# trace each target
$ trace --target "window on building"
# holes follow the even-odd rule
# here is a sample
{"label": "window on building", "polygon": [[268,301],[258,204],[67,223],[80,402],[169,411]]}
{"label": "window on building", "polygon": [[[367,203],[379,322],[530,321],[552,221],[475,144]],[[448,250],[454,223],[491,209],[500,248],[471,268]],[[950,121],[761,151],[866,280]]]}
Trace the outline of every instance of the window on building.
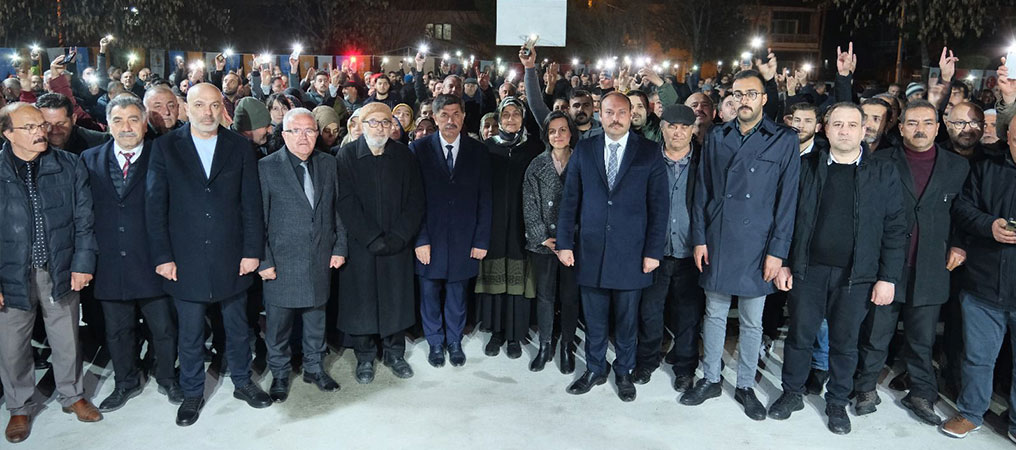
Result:
{"label": "window on building", "polygon": [[430,37],[440,40],[451,40],[452,38],[451,24],[435,24],[431,23],[426,25],[426,34]]}

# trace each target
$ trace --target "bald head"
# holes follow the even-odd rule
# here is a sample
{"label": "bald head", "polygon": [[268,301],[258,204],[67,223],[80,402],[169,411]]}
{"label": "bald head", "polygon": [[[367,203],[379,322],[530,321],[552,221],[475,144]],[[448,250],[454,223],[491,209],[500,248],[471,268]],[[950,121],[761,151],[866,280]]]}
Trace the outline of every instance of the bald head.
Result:
{"label": "bald head", "polygon": [[215,135],[219,126],[219,121],[223,111],[222,95],[220,89],[209,83],[199,83],[189,89],[187,95],[187,114],[191,122],[192,132],[196,130],[200,134],[205,134],[207,139]]}

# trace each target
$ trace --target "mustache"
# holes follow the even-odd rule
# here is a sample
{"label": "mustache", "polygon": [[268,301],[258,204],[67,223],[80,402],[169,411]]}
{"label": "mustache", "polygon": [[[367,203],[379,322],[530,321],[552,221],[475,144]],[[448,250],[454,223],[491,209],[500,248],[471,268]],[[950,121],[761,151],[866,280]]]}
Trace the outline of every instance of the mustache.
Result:
{"label": "mustache", "polygon": [[137,137],[137,133],[135,132],[121,132],[117,134],[118,137],[123,138],[133,138]]}
{"label": "mustache", "polygon": [[608,125],[610,127],[618,126],[619,127],[623,127],[621,126],[623,125],[618,122],[613,122]]}
{"label": "mustache", "polygon": [[38,137],[40,138],[36,138],[33,142],[33,144],[42,143],[46,143],[48,142],[48,138],[46,137]]}
{"label": "mustache", "polygon": [[915,138],[926,138],[928,137],[926,133],[917,131],[919,132],[915,132],[914,137]]}

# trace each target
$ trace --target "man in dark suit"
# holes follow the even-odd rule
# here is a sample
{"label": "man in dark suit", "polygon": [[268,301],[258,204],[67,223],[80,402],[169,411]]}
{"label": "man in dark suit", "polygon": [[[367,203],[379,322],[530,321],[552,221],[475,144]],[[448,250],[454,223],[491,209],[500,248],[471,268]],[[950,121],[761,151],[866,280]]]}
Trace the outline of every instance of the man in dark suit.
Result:
{"label": "man in dark suit", "polygon": [[233,396],[256,408],[269,407],[273,400],[250,379],[251,358],[246,310],[246,291],[253,279],[248,275],[257,269],[264,250],[264,226],[261,196],[255,158],[248,142],[242,136],[218,126],[223,110],[221,92],[211,84],[201,83],[187,91],[189,125],[173,131],[154,142],[147,182],[147,224],[153,262],[157,273],[166,279],[163,283],[165,291],[173,297],[178,314],[179,334],[180,383],[185,397],[178,411],[177,424],[181,426],[191,425],[197,420],[204,401],[204,320],[207,307],[216,303],[221,310],[227,343],[226,355],[234,387]]}
{"label": "man in dark suit", "polygon": [[735,400],[744,406],[746,415],[755,420],[764,420],[767,411],[753,391],[762,334],[761,320],[766,296],[776,291],[772,282],[788,255],[794,226],[800,165],[798,136],[791,128],[777,124],[763,115],[768,98],[762,75],[753,70],[744,70],[734,76],[733,95],[739,106],[737,119],[711,129],[705,143],[699,168],[693,208],[691,237],[696,264],[701,273],[700,284],[706,291],[706,311],[703,323],[703,366],[704,378],[682,396],[681,404],[695,405],[721,395],[721,362],[726,336],[727,318],[733,296],[738,296],[739,336],[738,362]]}
{"label": "man in dark suit", "polygon": [[113,98],[107,107],[107,120],[114,140],[85,151],[81,158],[88,169],[96,219],[95,232],[99,248],[94,296],[99,300],[105,319],[106,342],[114,368],[115,389],[99,406],[101,412],[110,412],[119,409],[131,398],[140,394],[143,388],[142,375],[136,363],[138,352],[135,330],[137,326],[137,309],[141,310],[146,325],[151,332],[151,350],[156,356],[155,376],[161,392],[166,393],[172,403],[179,404],[184,398],[176,378],[175,365],[177,335],[171,300],[162,289],[161,278],[153,272],[145,227],[145,206],[146,180],[151,151],[151,141],[146,141],[145,108],[140,100],[129,95]]}
{"label": "man in dark suit", "polygon": [[887,356],[890,341],[895,334],[899,317],[903,317],[905,342],[901,356],[909,373],[910,391],[901,403],[925,423],[938,426],[942,421],[934,409],[939,393],[932,356],[940,310],[949,298],[950,279],[949,272],[964,262],[966,257],[965,245],[952,230],[951,207],[954,200],[961,192],[970,169],[969,162],[934,142],[940,126],[938,112],[932,104],[924,101],[912,101],[904,108],[899,125],[903,145],[876,152],[874,157],[894,164],[901,179],[903,204],[906,221],[906,257],[902,277],[895,287],[896,296],[891,304],[870,307],[862,326],[859,344],[859,363],[854,381],[856,395],[855,414],[862,415],[874,412],[879,401],[876,386]]}
{"label": "man in dark suit", "polygon": [[[425,218],[416,241],[416,272],[419,277],[421,294],[421,312],[424,332],[430,346],[428,361],[434,367],[444,366],[446,345],[451,365],[462,366],[466,359],[461,344],[466,312],[465,295],[469,279],[477,276],[479,261],[484,258],[489,247],[491,224],[491,195],[490,170],[486,146],[463,133],[465,110],[461,97],[441,93],[433,102],[434,117],[440,132],[411,143],[410,148],[419,160],[426,198]],[[442,288],[445,292],[443,311],[441,294]]]}
{"label": "man in dark suit", "polygon": [[[634,401],[636,392],[631,373],[636,361],[640,291],[653,283],[653,272],[664,258],[669,204],[667,168],[657,145],[629,131],[631,120],[631,101],[621,93],[609,93],[601,101],[601,117],[605,135],[580,141],[568,165],[558,222],[557,246],[559,259],[566,266],[576,265],[586,326],[586,347],[587,369],[567,390],[572,394],[584,394],[594,386],[605,383],[610,366],[605,360],[611,313],[613,309],[617,356],[614,362],[615,381],[622,401]],[[576,223],[580,229],[577,238],[575,234]]]}
{"label": "man in dark suit", "polygon": [[337,269],[346,262],[346,236],[336,209],[337,172],[334,158],[326,153],[313,151],[318,129],[312,113],[303,107],[288,111],[283,120],[284,151],[276,152],[258,162],[262,198],[267,239],[258,275],[264,280],[264,295],[266,318],[265,340],[268,352],[268,365],[273,375],[270,394],[275,402],[282,402],[288,398],[292,354],[289,342],[295,320],[302,321],[303,380],[326,392],[336,391],[340,387],[325,371],[322,362],[325,351],[325,308],[330,288],[331,268]]}

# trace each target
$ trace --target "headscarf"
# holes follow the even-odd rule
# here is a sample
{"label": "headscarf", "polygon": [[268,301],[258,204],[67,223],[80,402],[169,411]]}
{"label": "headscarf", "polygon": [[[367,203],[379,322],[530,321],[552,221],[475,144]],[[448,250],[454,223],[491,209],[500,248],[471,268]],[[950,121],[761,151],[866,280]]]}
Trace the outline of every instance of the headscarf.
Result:
{"label": "headscarf", "polygon": [[[414,123],[414,115],[413,108],[409,105],[405,103],[400,103],[395,106],[392,110],[394,116],[395,112],[400,108],[404,108],[408,110],[410,118],[409,123],[409,127],[412,127]],[[406,127],[403,125],[403,131],[406,131]],[[401,126],[401,122],[400,123]]]}
{"label": "headscarf", "polygon": [[334,108],[323,105],[315,108],[312,111],[319,130],[322,130],[332,123],[340,124],[340,120],[338,115]]}
{"label": "headscarf", "polygon": [[[497,115],[499,126],[498,134],[492,138],[497,145],[508,146],[516,146],[525,143],[527,139],[527,135],[524,124],[525,120],[526,110],[521,100],[515,97],[506,97],[500,104],[497,110]],[[513,106],[519,109],[522,116],[522,124],[519,130],[513,133],[510,133],[504,130],[500,123],[500,118],[505,107]]]}

